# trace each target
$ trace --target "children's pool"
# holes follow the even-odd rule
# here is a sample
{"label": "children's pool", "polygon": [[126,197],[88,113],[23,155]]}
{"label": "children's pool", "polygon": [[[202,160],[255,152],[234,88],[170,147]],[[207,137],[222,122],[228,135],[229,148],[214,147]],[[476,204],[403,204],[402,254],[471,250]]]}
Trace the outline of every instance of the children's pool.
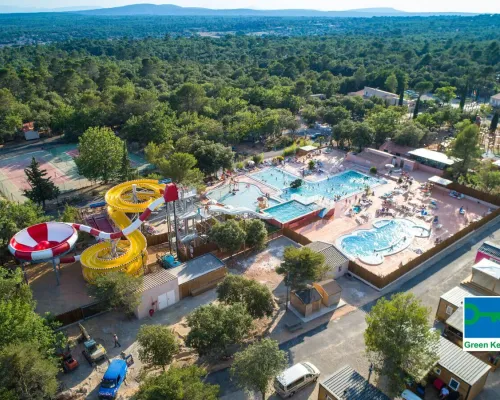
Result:
{"label": "children's pool", "polygon": [[373,223],[373,229],[365,230],[357,230],[347,235],[342,236],[336,240],[336,244],[340,249],[352,257],[357,258],[366,263],[374,265],[382,263],[384,256],[394,254],[404,249],[409,246],[415,237],[428,237],[430,232],[427,228],[416,225],[416,223],[407,219],[393,219],[391,220],[379,220]]}
{"label": "children's pool", "polygon": [[[233,191],[235,185],[226,185],[213,190],[207,193],[207,197],[225,205],[230,205],[234,207],[246,207],[252,210],[256,209],[258,205],[258,201],[257,198],[264,195],[256,185],[245,183],[240,183],[236,185],[237,191]],[[278,201],[271,198],[267,200],[270,207],[281,203]]]}
{"label": "children's pool", "polygon": [[265,209],[265,212],[272,215],[278,222],[285,223],[291,221],[299,217],[310,213],[318,209],[318,206],[314,203],[306,205],[294,200],[293,200]]}

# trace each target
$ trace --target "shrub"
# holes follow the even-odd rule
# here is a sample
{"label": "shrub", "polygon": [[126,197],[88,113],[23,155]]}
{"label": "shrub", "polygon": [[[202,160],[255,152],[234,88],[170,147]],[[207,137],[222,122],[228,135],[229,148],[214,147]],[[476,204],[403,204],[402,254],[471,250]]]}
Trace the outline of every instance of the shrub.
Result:
{"label": "shrub", "polygon": [[315,166],[315,162],[312,160],[311,160],[308,162],[308,166],[309,170],[313,170]]}
{"label": "shrub", "polygon": [[301,187],[302,183],[302,180],[301,179],[297,179],[293,181],[292,181],[290,185],[291,188],[295,189]]}
{"label": "shrub", "polygon": [[292,144],[291,146],[285,148],[282,155],[284,157],[295,155],[298,147],[297,146],[296,144]]}
{"label": "shrub", "polygon": [[238,161],[235,165],[236,168],[238,169],[242,169],[244,168],[244,164],[241,160],[239,163]]}
{"label": "shrub", "polygon": [[264,160],[264,154],[262,153],[260,154],[256,154],[252,156],[252,159],[255,163],[257,165],[261,164]]}
{"label": "shrub", "polygon": [[377,168],[373,166],[370,168],[370,173],[375,174],[377,173]]}

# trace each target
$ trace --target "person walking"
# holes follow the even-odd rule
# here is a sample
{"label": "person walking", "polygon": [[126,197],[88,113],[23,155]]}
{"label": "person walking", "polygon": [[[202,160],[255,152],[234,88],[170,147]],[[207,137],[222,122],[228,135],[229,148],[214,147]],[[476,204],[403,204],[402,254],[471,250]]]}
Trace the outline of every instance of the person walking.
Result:
{"label": "person walking", "polygon": [[116,333],[113,335],[114,339],[114,348],[119,347],[121,347],[120,343],[119,343],[117,334]]}

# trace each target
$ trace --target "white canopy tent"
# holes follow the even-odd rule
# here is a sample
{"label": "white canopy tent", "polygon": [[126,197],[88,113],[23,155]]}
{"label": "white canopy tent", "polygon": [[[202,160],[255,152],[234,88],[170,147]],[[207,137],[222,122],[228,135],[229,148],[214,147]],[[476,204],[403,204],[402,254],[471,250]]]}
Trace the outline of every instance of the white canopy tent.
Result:
{"label": "white canopy tent", "polygon": [[476,264],[472,268],[472,282],[490,291],[500,295],[500,265],[495,262],[485,258],[483,258]]}
{"label": "white canopy tent", "polygon": [[439,176],[436,175],[429,178],[428,181],[445,187],[452,183],[452,181],[447,179],[445,179]]}

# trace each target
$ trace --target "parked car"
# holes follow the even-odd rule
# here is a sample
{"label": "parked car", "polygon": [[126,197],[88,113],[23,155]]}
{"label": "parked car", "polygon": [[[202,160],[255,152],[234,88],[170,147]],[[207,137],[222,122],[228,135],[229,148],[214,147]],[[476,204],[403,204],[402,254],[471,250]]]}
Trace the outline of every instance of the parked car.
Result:
{"label": "parked car", "polygon": [[119,388],[126,378],[128,368],[126,360],[122,359],[115,359],[117,360],[112,360],[109,366],[104,375],[99,388],[98,395],[99,399],[107,400],[116,398]]}
{"label": "parked car", "polygon": [[321,373],[311,362],[303,362],[294,365],[283,372],[275,378],[274,387],[279,396],[283,398],[292,397],[295,393],[311,383],[316,382]]}

